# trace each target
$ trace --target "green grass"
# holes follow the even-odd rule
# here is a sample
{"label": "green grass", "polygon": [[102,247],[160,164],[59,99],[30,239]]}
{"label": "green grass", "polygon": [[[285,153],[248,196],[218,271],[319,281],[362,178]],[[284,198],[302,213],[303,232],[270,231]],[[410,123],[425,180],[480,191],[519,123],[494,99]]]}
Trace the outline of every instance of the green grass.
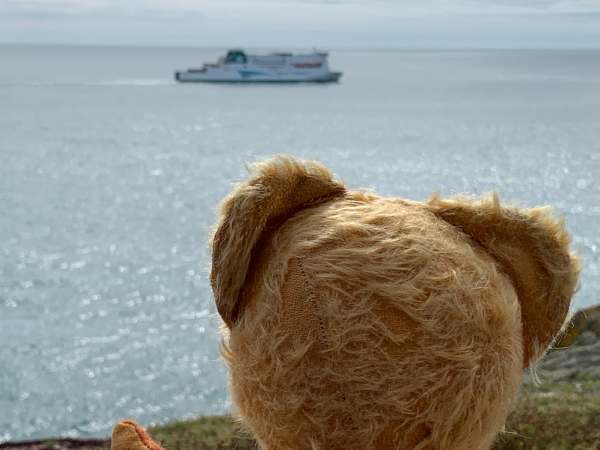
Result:
{"label": "green grass", "polygon": [[548,383],[537,386],[527,386],[523,389],[516,406],[507,423],[506,432],[500,435],[493,450],[600,450],[600,381],[584,380],[578,382]]}
{"label": "green grass", "polygon": [[[493,450],[600,450],[600,381],[582,379],[576,382],[546,383],[536,386],[528,385],[523,388],[507,423],[505,432],[499,436]],[[251,437],[247,434],[227,416],[208,416],[192,420],[174,422],[148,429],[150,435],[167,450],[256,450],[257,446]],[[50,449],[61,448],[60,445],[46,447]],[[91,450],[107,450],[105,449],[87,449]]]}
{"label": "green grass", "polygon": [[252,438],[227,416],[209,416],[189,421],[180,421],[148,429],[151,436],[167,450],[246,450],[258,448]]}
{"label": "green grass", "polygon": [[[547,383],[537,386],[528,386],[524,387],[506,426],[506,431],[500,435],[493,450],[600,450],[600,381],[584,380],[580,382],[558,383]],[[253,450],[257,448],[253,440],[227,417],[203,417],[196,420],[177,422],[149,430],[153,437],[168,450]]]}

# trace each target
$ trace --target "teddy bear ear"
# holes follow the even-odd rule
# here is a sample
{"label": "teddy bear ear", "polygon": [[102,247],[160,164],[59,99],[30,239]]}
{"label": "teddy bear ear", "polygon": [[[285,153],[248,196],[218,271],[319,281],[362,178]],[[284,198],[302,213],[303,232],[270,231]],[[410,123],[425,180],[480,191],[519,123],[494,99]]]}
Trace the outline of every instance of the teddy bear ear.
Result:
{"label": "teddy bear ear", "polygon": [[218,223],[212,239],[212,266],[210,279],[218,311],[227,326],[231,328],[241,314],[243,307],[240,300],[240,292],[246,281],[252,258],[264,239],[273,233],[277,227],[297,212],[303,209],[345,194],[346,190],[342,183],[333,179],[332,174],[321,164],[308,161],[300,161],[288,156],[279,156],[250,166],[250,176],[248,180],[238,185],[222,203]]}
{"label": "teddy bear ear", "polygon": [[467,234],[497,260],[501,268],[513,282],[521,306],[524,346],[524,367],[528,367],[543,355],[564,324],[576,286],[580,270],[579,260],[569,249],[570,238],[564,227],[564,222],[553,217],[551,209],[547,207],[525,209],[502,206],[497,195],[484,199],[471,199],[463,197],[444,199],[434,196],[425,204],[435,215]]}
{"label": "teddy bear ear", "polygon": [[133,420],[122,420],[113,429],[111,441],[111,450],[163,450],[162,447],[152,440],[145,430]]}

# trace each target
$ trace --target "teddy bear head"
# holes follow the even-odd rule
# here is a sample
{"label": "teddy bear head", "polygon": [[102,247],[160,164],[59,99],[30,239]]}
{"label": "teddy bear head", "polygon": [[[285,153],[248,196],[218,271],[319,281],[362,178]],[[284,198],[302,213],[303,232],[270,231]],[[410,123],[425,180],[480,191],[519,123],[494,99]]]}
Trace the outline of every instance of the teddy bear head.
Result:
{"label": "teddy bear head", "polygon": [[254,165],[249,179],[236,187],[222,205],[212,244],[211,282],[218,311],[224,322],[222,352],[229,366],[230,390],[237,413],[265,450],[396,449],[488,449],[503,425],[525,368],[534,364],[551,344],[564,323],[577,281],[580,265],[569,249],[569,238],[561,221],[555,219],[547,208],[521,209],[501,205],[496,196],[480,199],[434,197],[424,203],[347,190],[322,164],[281,156]]}

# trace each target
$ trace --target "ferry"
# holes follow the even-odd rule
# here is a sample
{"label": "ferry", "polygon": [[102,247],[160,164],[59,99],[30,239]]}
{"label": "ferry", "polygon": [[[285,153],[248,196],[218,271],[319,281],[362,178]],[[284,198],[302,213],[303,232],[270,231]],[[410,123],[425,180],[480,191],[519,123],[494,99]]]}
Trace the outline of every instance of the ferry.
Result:
{"label": "ferry", "polygon": [[281,82],[285,83],[302,82],[336,82],[342,77],[342,72],[329,71],[328,59],[328,53],[315,51],[306,54],[274,53],[263,55],[248,54],[238,49],[232,49],[227,52],[225,56],[220,58],[216,63],[205,63],[201,68],[190,68],[184,71],[175,71],[175,80],[179,82],[241,82],[245,83],[268,82]]}

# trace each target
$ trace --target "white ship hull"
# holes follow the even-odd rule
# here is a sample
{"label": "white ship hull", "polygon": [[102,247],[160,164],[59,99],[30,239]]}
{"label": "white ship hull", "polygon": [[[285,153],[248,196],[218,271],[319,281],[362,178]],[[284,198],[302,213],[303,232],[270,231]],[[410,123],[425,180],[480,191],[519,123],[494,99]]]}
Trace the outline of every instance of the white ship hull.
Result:
{"label": "white ship hull", "polygon": [[239,50],[231,50],[225,57],[220,59],[217,64],[206,64],[201,68],[175,72],[175,80],[179,82],[212,82],[235,83],[285,83],[308,82],[336,82],[341,78],[342,72],[333,72],[329,70],[326,53],[316,53],[300,55],[285,54],[257,55],[247,55]]}
{"label": "white ship hull", "polygon": [[191,69],[186,71],[179,71],[175,72],[175,79],[179,82],[265,82],[269,83],[278,82],[288,83],[301,82],[336,82],[341,78],[342,72],[330,72],[326,74],[318,75],[290,74],[270,74],[247,76],[238,73],[234,74],[206,74],[195,72]]}

